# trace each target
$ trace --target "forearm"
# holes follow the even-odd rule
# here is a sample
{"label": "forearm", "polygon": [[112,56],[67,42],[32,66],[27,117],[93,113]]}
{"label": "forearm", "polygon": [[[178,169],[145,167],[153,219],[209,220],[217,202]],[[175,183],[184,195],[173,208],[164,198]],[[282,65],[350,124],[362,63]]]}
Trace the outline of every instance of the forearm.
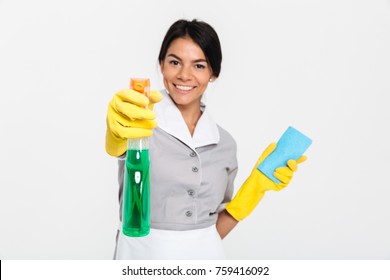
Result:
{"label": "forearm", "polygon": [[217,230],[222,240],[238,223],[238,221],[231,216],[226,210],[224,210],[218,214],[218,217],[216,225]]}

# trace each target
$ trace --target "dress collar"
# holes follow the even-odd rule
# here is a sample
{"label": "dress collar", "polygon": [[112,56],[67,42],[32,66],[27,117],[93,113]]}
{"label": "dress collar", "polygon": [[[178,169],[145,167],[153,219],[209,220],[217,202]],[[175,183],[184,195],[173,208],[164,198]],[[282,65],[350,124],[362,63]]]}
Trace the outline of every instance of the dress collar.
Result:
{"label": "dress collar", "polygon": [[169,95],[166,90],[162,90],[163,99],[153,107],[156,114],[156,120],[160,128],[181,141],[193,149],[212,144],[218,144],[220,137],[217,125],[213,120],[206,109],[205,105],[201,103],[202,114],[196,125],[193,136],[190,133],[181,113]]}

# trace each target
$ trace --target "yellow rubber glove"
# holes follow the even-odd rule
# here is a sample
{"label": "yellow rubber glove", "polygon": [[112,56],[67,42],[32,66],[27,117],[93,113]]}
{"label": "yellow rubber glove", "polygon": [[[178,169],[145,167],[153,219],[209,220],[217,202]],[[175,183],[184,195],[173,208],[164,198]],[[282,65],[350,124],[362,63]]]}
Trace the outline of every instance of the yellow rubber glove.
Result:
{"label": "yellow rubber glove", "polygon": [[231,202],[227,203],[226,209],[236,220],[241,221],[250,214],[264,196],[266,191],[273,190],[278,191],[286,187],[291,180],[295,171],[297,171],[298,164],[306,160],[306,156],[302,156],[297,160],[289,160],[287,163],[288,167],[281,167],[276,169],[273,175],[280,180],[279,185],[270,179],[257,169],[257,166],[267,157],[273,152],[276,147],[276,143],[271,143],[265,150],[260,157],[247,180],[243,184]]}
{"label": "yellow rubber glove", "polygon": [[152,129],[156,127],[157,125],[154,112],[152,111],[154,103],[159,102],[162,98],[162,94],[158,91],[149,90],[148,97],[145,96],[136,91],[129,89],[125,89],[115,94],[109,104],[107,113],[106,146],[107,153],[113,156],[119,156],[125,153],[127,146],[127,138],[140,138],[152,136]]}

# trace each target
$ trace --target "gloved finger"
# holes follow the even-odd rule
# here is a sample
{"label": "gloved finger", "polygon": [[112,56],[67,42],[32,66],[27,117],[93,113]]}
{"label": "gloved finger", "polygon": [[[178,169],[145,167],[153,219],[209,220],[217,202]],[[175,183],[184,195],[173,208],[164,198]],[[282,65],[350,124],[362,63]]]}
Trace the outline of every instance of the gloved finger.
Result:
{"label": "gloved finger", "polygon": [[150,90],[148,94],[149,102],[150,102],[148,108],[149,110],[153,110],[154,104],[160,102],[163,97],[161,93],[161,92],[154,90]]}
{"label": "gloved finger", "polygon": [[116,118],[112,121],[114,121],[118,124],[123,127],[128,127],[139,128],[152,129],[156,127],[157,126],[157,122],[154,120],[148,120],[144,119],[140,120],[130,120],[121,116],[122,115],[118,114],[114,117]]}
{"label": "gloved finger", "polygon": [[274,142],[270,144],[269,144],[267,148],[265,149],[260,157],[257,162],[255,166],[256,169],[258,165],[267,157],[275,150],[277,144]]}
{"label": "gloved finger", "polygon": [[114,102],[113,106],[117,112],[121,113],[124,116],[130,119],[147,119],[152,120],[150,119],[155,119],[155,113],[151,110],[140,107],[131,103],[121,101],[119,98],[113,100]]}
{"label": "gloved finger", "polygon": [[298,165],[299,164],[307,160],[307,157],[304,155],[302,155],[297,161]]}
{"label": "gloved finger", "polygon": [[126,128],[130,127],[137,128],[152,129],[156,127],[158,123],[154,120],[132,120],[115,111],[114,109],[110,107],[109,109],[109,113],[107,116],[107,125],[112,132],[112,133],[118,137],[123,139],[125,138],[122,132],[122,128]]}
{"label": "gloved finger", "polygon": [[276,191],[280,191],[281,190],[287,186],[289,182],[287,183],[280,182],[280,183],[276,185],[278,186]]}
{"label": "gloved finger", "polygon": [[288,185],[292,178],[292,176],[288,176],[285,174],[278,172],[274,172],[273,174],[275,178],[277,178],[284,186]]}
{"label": "gloved finger", "polygon": [[298,165],[296,160],[288,160],[287,162],[287,166],[294,172],[296,172],[298,168]]}
{"label": "gloved finger", "polygon": [[287,165],[292,171],[296,172],[298,168],[298,164],[299,164],[303,162],[307,159],[307,157],[303,155],[304,156],[302,156],[297,160],[289,160],[287,161]]}
{"label": "gloved finger", "polygon": [[152,131],[153,128],[157,126],[157,124],[154,120],[130,121],[126,119],[123,119],[125,125],[121,123],[118,119],[114,120],[107,119],[107,123],[112,134],[118,139],[136,138],[141,137],[149,137],[152,133],[146,130]]}
{"label": "gloved finger", "polygon": [[285,176],[291,178],[293,175],[294,171],[289,168],[291,167],[287,167],[283,166],[283,167],[276,168],[275,173],[277,173],[283,176]]}
{"label": "gloved finger", "polygon": [[129,103],[140,106],[141,107],[146,107],[149,103],[149,99],[145,95],[138,92],[134,90],[130,89],[123,89],[115,94],[115,97],[119,97],[119,98],[121,101]]}

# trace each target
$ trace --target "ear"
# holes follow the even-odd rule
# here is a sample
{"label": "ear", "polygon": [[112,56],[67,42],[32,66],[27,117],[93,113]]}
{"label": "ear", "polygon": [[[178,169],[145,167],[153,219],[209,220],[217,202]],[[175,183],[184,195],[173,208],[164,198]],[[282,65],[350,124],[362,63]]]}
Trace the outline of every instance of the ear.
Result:
{"label": "ear", "polygon": [[215,81],[217,78],[218,77],[216,77],[213,75],[212,75],[209,80],[210,83]]}

